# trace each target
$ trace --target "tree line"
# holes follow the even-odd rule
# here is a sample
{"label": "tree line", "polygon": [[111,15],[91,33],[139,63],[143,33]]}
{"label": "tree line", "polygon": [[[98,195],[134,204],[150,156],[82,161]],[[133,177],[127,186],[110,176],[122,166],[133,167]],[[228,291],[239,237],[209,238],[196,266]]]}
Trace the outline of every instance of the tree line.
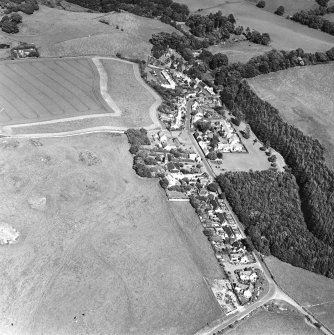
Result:
{"label": "tree line", "polygon": [[334,278],[334,251],[325,243],[310,232],[304,221],[299,194],[299,189],[294,176],[289,172],[276,172],[268,170],[252,172],[230,172],[220,175],[217,179],[233,209],[245,227],[246,232],[255,248],[265,255],[272,254],[281,260],[302,268]]}
{"label": "tree line", "polygon": [[189,10],[187,6],[183,4],[176,3],[171,0],[71,0],[68,2],[74,3],[92,10],[103,12],[119,11],[124,10],[137,15],[152,18],[159,17],[163,20],[185,21],[189,14]]}
{"label": "tree line", "polygon": [[302,24],[314,29],[318,29],[324,32],[329,34],[334,35],[334,22],[332,22],[323,18],[324,14],[334,13],[334,6],[329,7],[325,7],[321,6],[318,9],[306,11],[301,11],[294,14],[291,18],[294,21]]}

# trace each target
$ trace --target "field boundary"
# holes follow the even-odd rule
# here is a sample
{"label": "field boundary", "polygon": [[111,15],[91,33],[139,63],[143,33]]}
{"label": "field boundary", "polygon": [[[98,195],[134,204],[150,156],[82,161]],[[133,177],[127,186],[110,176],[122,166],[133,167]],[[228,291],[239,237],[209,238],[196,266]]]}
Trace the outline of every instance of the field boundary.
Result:
{"label": "field boundary", "polygon": [[[43,120],[32,122],[25,122],[25,120],[20,120],[13,124],[9,124],[2,126],[0,134],[12,136],[14,128],[26,127],[51,124],[75,121],[93,118],[121,117],[123,113],[108,93],[108,75],[103,66],[101,59],[110,60],[128,63],[133,66],[133,73],[136,79],[153,97],[155,101],[150,107],[148,112],[152,122],[151,126],[143,127],[148,130],[161,129],[161,125],[157,115],[157,109],[162,102],[161,97],[150,87],[147,84],[140,75],[139,66],[138,64],[125,60],[113,57],[103,57],[95,56],[93,57],[87,56],[81,57],[63,57],[59,59],[76,59],[81,58],[88,59],[94,75],[99,76],[99,80],[93,80],[93,92],[95,96],[104,106],[113,111],[109,113],[103,113],[79,115],[60,118],[49,120]],[[23,62],[38,62],[40,59],[31,59],[27,60],[5,61],[10,63]],[[128,127],[101,126],[114,130],[125,131]],[[58,59],[60,58],[47,58],[45,60]],[[82,130],[87,130],[92,128],[82,128]],[[61,134],[61,132],[53,134]]]}

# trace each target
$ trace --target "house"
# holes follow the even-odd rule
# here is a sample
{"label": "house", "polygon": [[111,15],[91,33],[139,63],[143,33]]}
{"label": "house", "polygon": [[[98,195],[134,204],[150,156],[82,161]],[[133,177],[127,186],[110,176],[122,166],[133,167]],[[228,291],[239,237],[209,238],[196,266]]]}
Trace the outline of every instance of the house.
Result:
{"label": "house", "polygon": [[230,253],[230,260],[233,262],[237,262],[242,256],[242,254],[238,253]]}
{"label": "house", "polygon": [[250,277],[252,273],[252,271],[248,270],[244,270],[239,272],[239,277],[241,281],[249,281],[250,279]]}
{"label": "house", "polygon": [[203,188],[198,192],[199,196],[206,197],[208,196],[208,191],[204,188]]}
{"label": "house", "polygon": [[252,296],[252,292],[251,294],[250,290],[245,290],[243,294],[245,295],[243,296],[247,299],[250,299]]}
{"label": "house", "polygon": [[37,48],[32,44],[25,44],[23,45],[22,45],[12,48],[11,51],[12,58],[20,58],[35,57],[39,57],[39,54]]}
{"label": "house", "polygon": [[229,238],[234,237],[234,233],[231,227],[227,226],[225,226],[223,227],[226,234]]}
{"label": "house", "polygon": [[255,283],[258,277],[256,273],[257,272],[253,272],[249,277],[249,280],[253,283]]}
{"label": "house", "polygon": [[172,162],[168,162],[167,164],[167,168],[170,173],[179,173],[179,169],[177,168],[176,167],[174,163]]}

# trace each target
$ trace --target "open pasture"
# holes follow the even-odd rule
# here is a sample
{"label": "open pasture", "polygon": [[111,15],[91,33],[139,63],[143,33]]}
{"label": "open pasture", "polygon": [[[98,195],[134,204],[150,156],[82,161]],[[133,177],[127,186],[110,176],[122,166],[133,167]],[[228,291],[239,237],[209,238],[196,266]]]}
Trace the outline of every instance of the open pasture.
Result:
{"label": "open pasture", "polygon": [[326,163],[332,168],[334,168],[334,116],[333,112],[334,108],[334,64],[310,66],[303,68],[300,67],[260,76],[247,80],[259,97],[269,102],[275,107],[279,109],[281,115],[287,122],[296,126],[307,135],[317,138],[326,149]]}
{"label": "open pasture", "polygon": [[[22,41],[35,44],[39,49],[41,56],[46,57],[77,56],[89,55],[110,56],[115,56],[118,52],[127,57],[146,59],[150,51],[152,46],[149,42],[152,34],[163,31],[170,32],[176,31],[174,28],[159,21],[134,15],[127,13],[116,13],[110,14],[94,13],[72,12],[61,10],[40,5],[40,9],[32,15],[23,14],[23,22],[19,33],[9,37],[15,41]],[[110,23],[108,24],[99,22],[100,18]],[[8,35],[0,31],[0,35]]]}
{"label": "open pasture", "polygon": [[152,92],[153,91],[143,80],[140,76],[137,64],[108,59],[101,59],[101,62],[108,75],[108,92],[117,106],[118,106],[122,114],[122,121],[129,125],[131,127],[146,126],[152,124],[151,114],[153,119],[159,103],[156,103],[157,94]]}
{"label": "open pasture", "polygon": [[103,113],[112,112],[105,104],[99,92],[98,74],[92,63],[89,59],[71,59],[67,60],[49,60],[4,62],[0,66],[0,107],[2,110],[0,114],[0,124],[20,122],[29,122],[87,114]]}
{"label": "open pasture", "polygon": [[333,317],[334,313],[334,280],[291,265],[283,262],[274,257],[266,257],[266,264],[274,276],[276,281],[288,295],[308,310],[326,326],[334,332],[334,321]]}
{"label": "open pasture", "polygon": [[[279,6],[283,6],[285,8],[284,17],[288,15],[292,15],[297,12],[303,10],[307,11],[308,10],[315,9],[319,7],[315,0],[265,0],[266,6],[262,9],[273,13],[274,13]],[[250,2],[254,4],[255,5],[260,1],[258,0],[247,0]],[[328,4],[328,6],[330,6],[334,4],[334,0],[330,0]]]}
{"label": "open pasture", "polygon": [[257,30],[262,33],[268,32],[272,40],[271,47],[286,50],[295,49],[299,47],[308,52],[312,52],[330,49],[334,43],[334,36],[322,32],[297,23],[278,16],[267,11],[259,9],[255,5],[250,3],[245,0],[219,1],[212,0],[208,2],[205,0],[196,0],[192,6],[192,0],[179,0],[180,3],[184,3],[190,6],[190,8],[203,8],[204,10],[198,13],[205,15],[221,10],[223,15],[234,14],[238,25]]}
{"label": "open pasture", "polygon": [[320,335],[323,333],[313,326],[306,323],[305,319],[302,315],[281,313],[272,312],[268,312],[263,310],[260,310],[250,317],[250,318],[240,322],[240,324],[235,327],[235,329],[226,332],[226,334],[231,335]]}
{"label": "open pasture", "polygon": [[0,333],[8,335],[111,334],[161,335],[184,334],[193,334],[208,322],[213,321],[221,315],[219,306],[202,277],[221,277],[222,273],[209,244],[202,232],[200,223],[189,203],[175,204],[168,202],[164,193],[157,181],[139,178],[132,169],[132,158],[128,151],[129,147],[125,135],[93,134],[89,135],[34,141],[1,139],[0,144],[1,177],[0,182],[0,197],[2,204],[2,220],[21,232],[17,244],[0,247],[0,313]]}
{"label": "open pasture", "polygon": [[238,42],[223,45],[223,44],[211,46],[206,49],[214,54],[218,53],[222,53],[227,55],[230,63],[238,63],[236,62],[246,63],[253,57],[261,55],[273,49],[269,46],[260,45],[246,41]]}

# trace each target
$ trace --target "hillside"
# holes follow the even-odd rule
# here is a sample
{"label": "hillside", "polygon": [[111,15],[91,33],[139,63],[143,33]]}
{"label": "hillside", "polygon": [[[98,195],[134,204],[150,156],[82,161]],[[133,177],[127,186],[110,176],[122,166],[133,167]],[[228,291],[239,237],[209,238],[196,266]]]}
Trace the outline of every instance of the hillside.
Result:
{"label": "hillside", "polygon": [[251,86],[259,97],[269,102],[280,111],[280,115],[289,123],[294,125],[303,131],[303,133],[319,140],[326,149],[326,162],[334,170],[334,117],[333,113],[334,107],[334,64],[320,65],[301,68],[295,68],[259,76],[248,80]]}
{"label": "hillside", "polygon": [[[151,47],[149,40],[153,34],[161,31],[172,32],[176,29],[157,20],[140,17],[129,13],[117,13],[111,14],[70,12],[62,10],[51,8],[41,5],[40,10],[31,15],[27,15],[23,14],[23,21],[19,33],[11,36],[0,31],[0,35],[8,36],[14,41],[22,41],[36,44],[42,56],[48,57],[73,56],[97,54],[103,56],[112,56],[119,52],[128,57],[133,58],[146,58],[150,51]],[[101,18],[109,22],[109,25],[99,22]]]}
{"label": "hillside", "polygon": [[[272,41],[271,46],[274,48],[288,50],[300,47],[304,49],[308,52],[313,52],[321,50],[328,50],[334,45],[334,36],[329,35],[313,29],[301,25],[258,8],[252,4],[245,1],[226,1],[220,2],[212,0],[209,3],[203,0],[197,1],[191,7],[192,9],[199,8],[208,8],[199,13],[205,15],[209,13],[214,13],[221,9],[224,15],[233,13],[236,19],[238,25],[257,30],[263,33],[265,32],[269,33]],[[193,2],[189,0],[180,0],[180,2],[189,5]]]}
{"label": "hillside", "polygon": [[4,246],[0,249],[0,314],[0,333],[8,335],[111,334],[161,335],[193,334],[203,325],[221,316],[221,310],[202,276],[221,277],[221,271],[210,246],[202,232],[200,221],[189,204],[174,205],[167,201],[164,193],[156,180],[143,180],[137,177],[132,168],[132,159],[125,136],[113,136],[108,133],[63,138],[34,140],[1,140],[2,175],[0,191],[2,206],[2,220],[6,221],[21,234],[16,245]]}
{"label": "hillside", "polygon": [[[291,15],[299,11],[304,10],[309,10],[317,8],[319,5],[317,4],[315,0],[265,0],[266,5],[263,9],[270,12],[274,13],[279,6],[284,6],[285,10],[284,16]],[[247,0],[253,4],[257,4],[259,0]],[[330,6],[334,4],[334,0],[330,0],[328,4],[328,6]]]}

